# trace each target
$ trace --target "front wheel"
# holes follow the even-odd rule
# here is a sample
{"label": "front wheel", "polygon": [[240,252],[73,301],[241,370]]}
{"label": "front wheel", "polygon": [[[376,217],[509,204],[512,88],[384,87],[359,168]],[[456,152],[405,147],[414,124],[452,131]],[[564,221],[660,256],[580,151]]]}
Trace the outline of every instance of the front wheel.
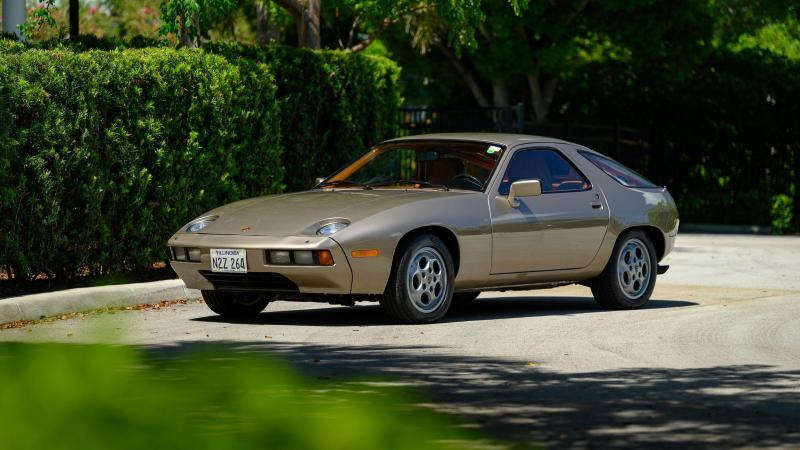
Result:
{"label": "front wheel", "polygon": [[592,293],[599,304],[608,309],[635,309],[644,306],[649,300],[655,286],[656,281],[657,263],[655,249],[649,237],[643,231],[633,230],[622,234],[618,239],[611,257],[604,270],[591,284]]}
{"label": "front wheel", "polygon": [[442,318],[448,310],[452,301],[453,294],[454,274],[452,258],[444,242],[436,236],[426,234],[415,237],[399,250],[383,297],[380,302],[382,309],[393,318],[406,323],[430,323]]}
{"label": "front wheel", "polygon": [[261,296],[251,294],[241,293],[223,292],[211,290],[204,290],[200,292],[206,304],[212,311],[221,316],[226,317],[239,317],[239,318],[256,316],[265,309],[269,302],[269,300]]}

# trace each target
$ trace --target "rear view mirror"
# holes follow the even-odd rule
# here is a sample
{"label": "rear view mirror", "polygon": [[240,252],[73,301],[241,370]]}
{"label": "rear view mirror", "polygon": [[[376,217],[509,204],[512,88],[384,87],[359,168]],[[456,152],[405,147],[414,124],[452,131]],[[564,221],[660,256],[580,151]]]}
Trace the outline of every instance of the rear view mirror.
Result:
{"label": "rear view mirror", "polygon": [[537,179],[532,180],[522,180],[516,181],[511,184],[508,196],[508,199],[510,206],[515,208],[519,206],[519,202],[516,198],[538,196],[542,194],[541,181]]}

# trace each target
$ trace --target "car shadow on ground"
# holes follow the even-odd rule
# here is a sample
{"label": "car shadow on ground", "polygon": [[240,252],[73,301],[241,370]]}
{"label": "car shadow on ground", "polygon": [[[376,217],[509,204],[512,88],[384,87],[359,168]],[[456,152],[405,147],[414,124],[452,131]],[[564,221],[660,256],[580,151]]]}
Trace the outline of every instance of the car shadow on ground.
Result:
{"label": "car shadow on ground", "polygon": [[[606,312],[590,297],[510,297],[499,297],[480,298],[468,304],[462,305],[454,305],[441,322],[457,322],[490,320],[558,315],[563,316]],[[237,319],[225,318],[214,315],[192,319],[196,321],[244,324],[323,326],[396,325],[388,317],[384,315],[376,303],[363,303],[352,307],[345,306],[339,307],[307,308],[292,310],[270,311],[269,305],[263,313],[253,318]],[[675,308],[696,305],[696,303],[684,300],[652,300],[647,304],[647,309]]]}
{"label": "car shadow on ground", "polygon": [[[741,448],[796,448],[800,438],[800,371],[782,371],[764,365],[737,365],[701,368],[639,368],[579,373],[564,373],[548,370],[546,362],[536,365],[517,360],[458,355],[424,346],[394,346],[376,345],[354,346],[308,345],[279,342],[239,342],[223,341],[215,344],[192,342],[147,348],[157,358],[166,358],[212,347],[229,355],[276,357],[289,361],[306,375],[339,383],[341,389],[363,390],[363,382],[389,379],[411,385],[420,390],[427,406],[459,416],[466,426],[482,425],[492,436],[507,440],[558,448],[693,448],[716,449]],[[417,405],[421,403],[418,396],[412,402]],[[535,356],[535,344],[530,353]]]}

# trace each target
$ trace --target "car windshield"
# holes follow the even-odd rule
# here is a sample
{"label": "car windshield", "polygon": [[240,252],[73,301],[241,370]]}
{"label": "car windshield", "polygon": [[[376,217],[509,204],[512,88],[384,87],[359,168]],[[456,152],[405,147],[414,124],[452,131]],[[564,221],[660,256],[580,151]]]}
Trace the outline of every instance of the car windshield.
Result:
{"label": "car windshield", "polygon": [[407,141],[377,146],[318,185],[319,188],[334,187],[372,189],[412,188],[417,189],[452,189],[482,191],[504,149],[499,146],[485,143],[428,141]]}

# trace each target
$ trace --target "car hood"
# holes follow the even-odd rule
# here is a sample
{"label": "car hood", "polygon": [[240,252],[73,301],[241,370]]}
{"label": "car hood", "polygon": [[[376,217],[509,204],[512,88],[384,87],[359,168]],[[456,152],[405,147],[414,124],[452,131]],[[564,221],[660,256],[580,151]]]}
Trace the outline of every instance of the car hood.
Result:
{"label": "car hood", "polygon": [[415,202],[443,196],[471,194],[464,191],[412,190],[393,189],[379,190],[345,190],[326,191],[318,190],[253,198],[237,202],[210,211],[205,215],[214,215],[219,217],[197,234],[243,234],[257,236],[288,236],[302,234],[313,235],[323,222],[339,218],[355,223],[376,213]]}

